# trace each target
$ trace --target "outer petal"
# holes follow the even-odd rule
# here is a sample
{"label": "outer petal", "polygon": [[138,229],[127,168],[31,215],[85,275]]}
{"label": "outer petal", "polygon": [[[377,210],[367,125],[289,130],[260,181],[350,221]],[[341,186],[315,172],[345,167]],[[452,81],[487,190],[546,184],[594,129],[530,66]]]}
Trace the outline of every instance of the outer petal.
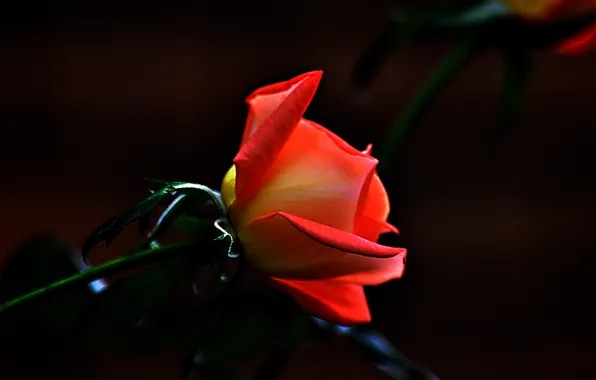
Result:
{"label": "outer petal", "polygon": [[343,282],[349,282],[365,285],[375,285],[403,276],[406,249],[379,245],[353,234],[282,212],[260,218],[242,230],[238,231],[239,237],[243,244],[245,255],[252,266],[271,276],[300,280],[333,278]]}
{"label": "outer petal", "polygon": [[243,145],[251,136],[276,109],[282,104],[289,94],[293,92],[303,81],[317,75],[321,76],[322,72],[316,71],[302,74],[291,79],[283,82],[276,83],[262,87],[254,91],[246,98],[245,102],[249,105],[249,109],[242,141]]}
{"label": "outer petal", "polygon": [[372,174],[368,183],[368,187],[364,188],[360,198],[359,211],[361,215],[380,221],[385,221],[389,215],[390,207],[388,195],[378,175],[375,170]]}
{"label": "outer petal", "polygon": [[365,295],[362,286],[358,285],[325,280],[313,281],[300,281],[272,278],[275,286],[289,293],[296,301],[301,306],[306,310],[316,316],[333,323],[347,325],[370,322],[371,318]]}
{"label": "outer petal", "polygon": [[281,211],[347,231],[353,231],[359,196],[368,174],[377,165],[377,160],[363,154],[350,146],[338,137],[333,138],[330,132],[312,122],[301,120],[275,162],[262,186],[242,210],[236,210],[231,214],[235,216],[234,225],[241,230],[244,226],[261,217]]}
{"label": "outer petal", "polygon": [[377,161],[366,152],[372,149],[371,143],[364,152],[359,151],[353,147],[340,137],[326,128],[317,123],[313,121],[304,119],[303,121],[307,124],[323,133],[341,149],[347,153],[354,156],[359,157],[365,157]]}
{"label": "outer petal", "polygon": [[555,52],[559,54],[572,55],[579,54],[583,54],[592,51],[596,50],[596,23],[590,27],[582,32],[578,35],[566,41],[560,45],[555,48]]}
{"label": "outer petal", "polygon": [[252,94],[247,100],[250,105],[250,109],[241,149],[234,159],[237,175],[235,194],[238,201],[248,198],[260,187],[262,180],[282,149],[297,125],[314,96],[322,75],[322,71],[314,71],[297,77],[289,81],[265,87]]}
{"label": "outer petal", "polygon": [[354,233],[355,234],[365,239],[376,242],[379,238],[381,234],[388,233],[392,233],[399,234],[398,228],[387,222],[382,222],[378,220],[371,219],[367,217],[360,217],[358,222],[358,226]]}
{"label": "outer petal", "polygon": [[377,173],[373,170],[369,175],[366,183],[360,195],[359,203],[355,219],[354,228],[354,233],[371,241],[377,241],[381,233],[391,232],[398,233],[398,229],[386,222],[390,209],[389,201],[387,193]]}

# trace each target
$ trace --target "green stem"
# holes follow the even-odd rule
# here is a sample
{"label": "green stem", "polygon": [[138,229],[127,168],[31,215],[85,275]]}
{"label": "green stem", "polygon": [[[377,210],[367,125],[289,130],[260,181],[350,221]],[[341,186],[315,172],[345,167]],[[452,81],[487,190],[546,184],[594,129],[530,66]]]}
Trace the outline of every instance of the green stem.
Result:
{"label": "green stem", "polygon": [[389,134],[382,147],[379,160],[379,172],[382,177],[391,164],[396,151],[400,148],[407,135],[419,120],[424,112],[441,91],[464,65],[474,54],[478,45],[479,36],[473,35],[462,40],[456,48],[443,60],[432,74],[422,85],[412,100],[401,113],[401,115],[391,128]]}
{"label": "green stem", "polygon": [[182,256],[189,253],[189,249],[193,249],[199,247],[197,240],[187,241],[187,242],[169,245],[144,251],[128,256],[124,256],[97,266],[74,275],[57,281],[9,301],[0,306],[0,314],[24,305],[55,292],[79,285],[86,284],[98,279],[121,271],[131,269],[143,265],[149,264]]}
{"label": "green stem", "polygon": [[530,72],[530,64],[526,53],[522,49],[506,48],[501,48],[501,55],[502,76],[501,83],[502,87],[499,107],[498,124],[498,128],[496,134],[496,144],[499,144],[505,138],[512,127],[523,101],[526,85],[528,81]]}

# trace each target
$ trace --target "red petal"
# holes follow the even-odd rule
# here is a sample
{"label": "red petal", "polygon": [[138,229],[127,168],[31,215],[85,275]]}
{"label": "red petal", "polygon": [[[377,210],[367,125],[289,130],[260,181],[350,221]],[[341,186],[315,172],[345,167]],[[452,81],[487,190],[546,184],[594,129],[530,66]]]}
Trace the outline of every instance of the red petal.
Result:
{"label": "red petal", "polygon": [[399,234],[399,230],[393,225],[387,222],[385,222],[384,224],[383,222],[381,229],[381,233],[388,233],[393,232],[391,233]]}
{"label": "red petal", "polygon": [[397,228],[387,224],[386,222],[390,209],[389,201],[387,193],[376,171],[372,171],[369,176],[368,183],[364,186],[360,197],[358,209],[355,220],[354,227],[354,233],[371,241],[377,241],[381,233],[393,231],[397,233]]}
{"label": "red petal", "polygon": [[254,92],[247,100],[250,105],[250,110],[244,134],[244,142],[234,161],[237,172],[235,191],[237,202],[250,197],[255,190],[259,188],[261,181],[301,119],[316,91],[322,75],[322,71],[314,71],[294,78],[289,81],[268,86]]}
{"label": "red petal", "polygon": [[[316,129],[325,134],[340,148],[344,151],[351,154],[356,156],[363,157],[372,158],[366,151],[364,152],[359,151],[350,145],[344,140],[326,128],[313,121],[304,119],[303,121],[311,126]],[[372,144],[368,145],[367,150],[372,148]],[[377,160],[373,158],[375,161]]]}
{"label": "red petal", "polygon": [[334,281],[323,280],[315,281],[302,281],[288,280],[277,278],[271,278],[274,282],[275,286],[289,293],[302,308],[316,316],[329,322],[344,325],[349,325],[370,322],[371,318],[365,295],[362,286]]}
{"label": "red petal", "polygon": [[276,110],[288,95],[295,90],[298,85],[306,79],[321,72],[309,72],[295,77],[287,81],[276,83],[262,87],[256,90],[248,96],[245,101],[249,105],[249,109],[242,141],[243,145],[248,139],[263,123],[272,112]]}
{"label": "red petal", "polygon": [[374,243],[351,233],[285,213],[279,212],[261,218],[239,231],[239,237],[243,244],[244,251],[249,262],[256,268],[272,276],[304,280],[309,279],[325,279],[334,278],[344,282],[350,282],[366,285],[375,285],[403,276],[406,249],[385,246]]}
{"label": "red petal", "polygon": [[354,234],[371,241],[376,242],[379,238],[381,234],[387,233],[391,233],[400,234],[397,228],[388,222],[384,222],[370,218],[365,216],[361,216],[358,221]]}
{"label": "red petal", "polygon": [[[357,151],[338,138],[331,138],[332,134],[321,127],[302,119],[296,127],[292,135],[270,169],[266,179],[258,190],[239,212],[232,212],[236,229],[241,229],[246,225],[261,217],[281,211],[346,231],[353,231],[355,217],[361,192],[367,176],[377,164],[376,160]],[[351,149],[356,154],[351,154],[346,151]]]}
{"label": "red petal", "polygon": [[[372,258],[385,258],[394,256],[402,253],[403,248],[399,248],[384,246],[377,244],[357,236],[351,233],[339,230],[332,227],[282,212],[275,214],[283,217],[295,228],[306,235],[311,239],[322,245],[336,249],[345,252]],[[264,221],[267,217],[260,219]]]}
{"label": "red petal", "polygon": [[585,30],[578,35],[569,39],[555,48],[555,53],[560,54],[567,55],[571,55],[584,54],[596,50],[596,23],[594,25]]}

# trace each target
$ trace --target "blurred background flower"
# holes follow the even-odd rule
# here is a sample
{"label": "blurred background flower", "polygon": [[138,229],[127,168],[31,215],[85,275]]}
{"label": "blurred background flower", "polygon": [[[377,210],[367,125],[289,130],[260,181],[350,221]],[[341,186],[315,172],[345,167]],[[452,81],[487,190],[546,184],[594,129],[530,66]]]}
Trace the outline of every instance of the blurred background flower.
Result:
{"label": "blurred background flower", "polygon": [[[550,22],[567,19],[590,13],[596,13],[596,1],[591,0],[503,0],[503,2],[510,12],[528,20],[535,21]],[[587,52],[596,48],[596,22],[577,35],[561,43],[556,47],[555,51],[562,54],[578,54]]]}

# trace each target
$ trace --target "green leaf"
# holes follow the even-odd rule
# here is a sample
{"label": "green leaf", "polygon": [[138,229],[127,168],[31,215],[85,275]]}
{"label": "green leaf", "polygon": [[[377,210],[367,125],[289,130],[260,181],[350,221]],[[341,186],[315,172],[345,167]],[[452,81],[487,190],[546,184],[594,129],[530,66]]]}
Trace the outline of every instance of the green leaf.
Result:
{"label": "green leaf", "polygon": [[[210,197],[206,192],[193,190],[188,192],[188,191],[177,196],[161,214],[155,226],[146,238],[142,239],[135,248],[131,250],[128,254],[132,254],[144,249],[151,243],[162,237],[169,227],[173,225],[180,216],[182,216],[191,211],[206,204]],[[201,233],[204,229],[199,231],[195,231],[194,234]],[[207,224],[203,226],[207,228]]]}
{"label": "green leaf", "polygon": [[499,127],[497,133],[498,140],[505,136],[511,127],[517,115],[523,100],[524,94],[530,71],[530,66],[526,51],[515,49],[509,49],[503,48],[501,51],[502,75],[502,83],[501,98],[499,108]]}
{"label": "green leaf", "polygon": [[[80,269],[77,264],[77,255],[69,245],[59,238],[50,234],[38,236],[19,246],[9,258],[0,281],[0,288],[3,294],[10,298],[16,297],[53,282],[72,275],[78,274]],[[38,300],[31,304],[32,310],[44,320],[53,328],[61,332],[67,332],[94,294],[88,284],[80,284],[57,295],[53,295]]]}
{"label": "green leaf", "polygon": [[186,213],[192,213],[196,208],[204,205],[210,200],[215,204],[221,217],[225,216],[227,212],[219,193],[203,185],[181,182],[170,182],[151,180],[151,182],[166,185],[162,188],[154,192],[148,197],[131,208],[120,213],[101,224],[85,241],[82,252],[83,258],[86,263],[89,252],[96,244],[105,241],[107,247],[117,237],[126,226],[134,221],[139,220],[140,231],[145,231],[148,226],[149,217],[151,213],[160,202],[172,196],[177,196],[162,214],[156,225],[147,238],[143,240],[128,254],[132,254],[144,249],[162,235],[171,224],[180,216]]}
{"label": "green leaf", "polygon": [[134,206],[112,217],[97,227],[85,241],[83,245],[82,252],[83,257],[86,261],[90,250],[100,242],[105,241],[106,246],[109,246],[117,236],[121,233],[124,228],[135,220],[140,219],[141,230],[145,230],[148,223],[148,217],[157,205],[160,202],[171,196],[171,189],[167,186],[154,192],[148,197]]}

